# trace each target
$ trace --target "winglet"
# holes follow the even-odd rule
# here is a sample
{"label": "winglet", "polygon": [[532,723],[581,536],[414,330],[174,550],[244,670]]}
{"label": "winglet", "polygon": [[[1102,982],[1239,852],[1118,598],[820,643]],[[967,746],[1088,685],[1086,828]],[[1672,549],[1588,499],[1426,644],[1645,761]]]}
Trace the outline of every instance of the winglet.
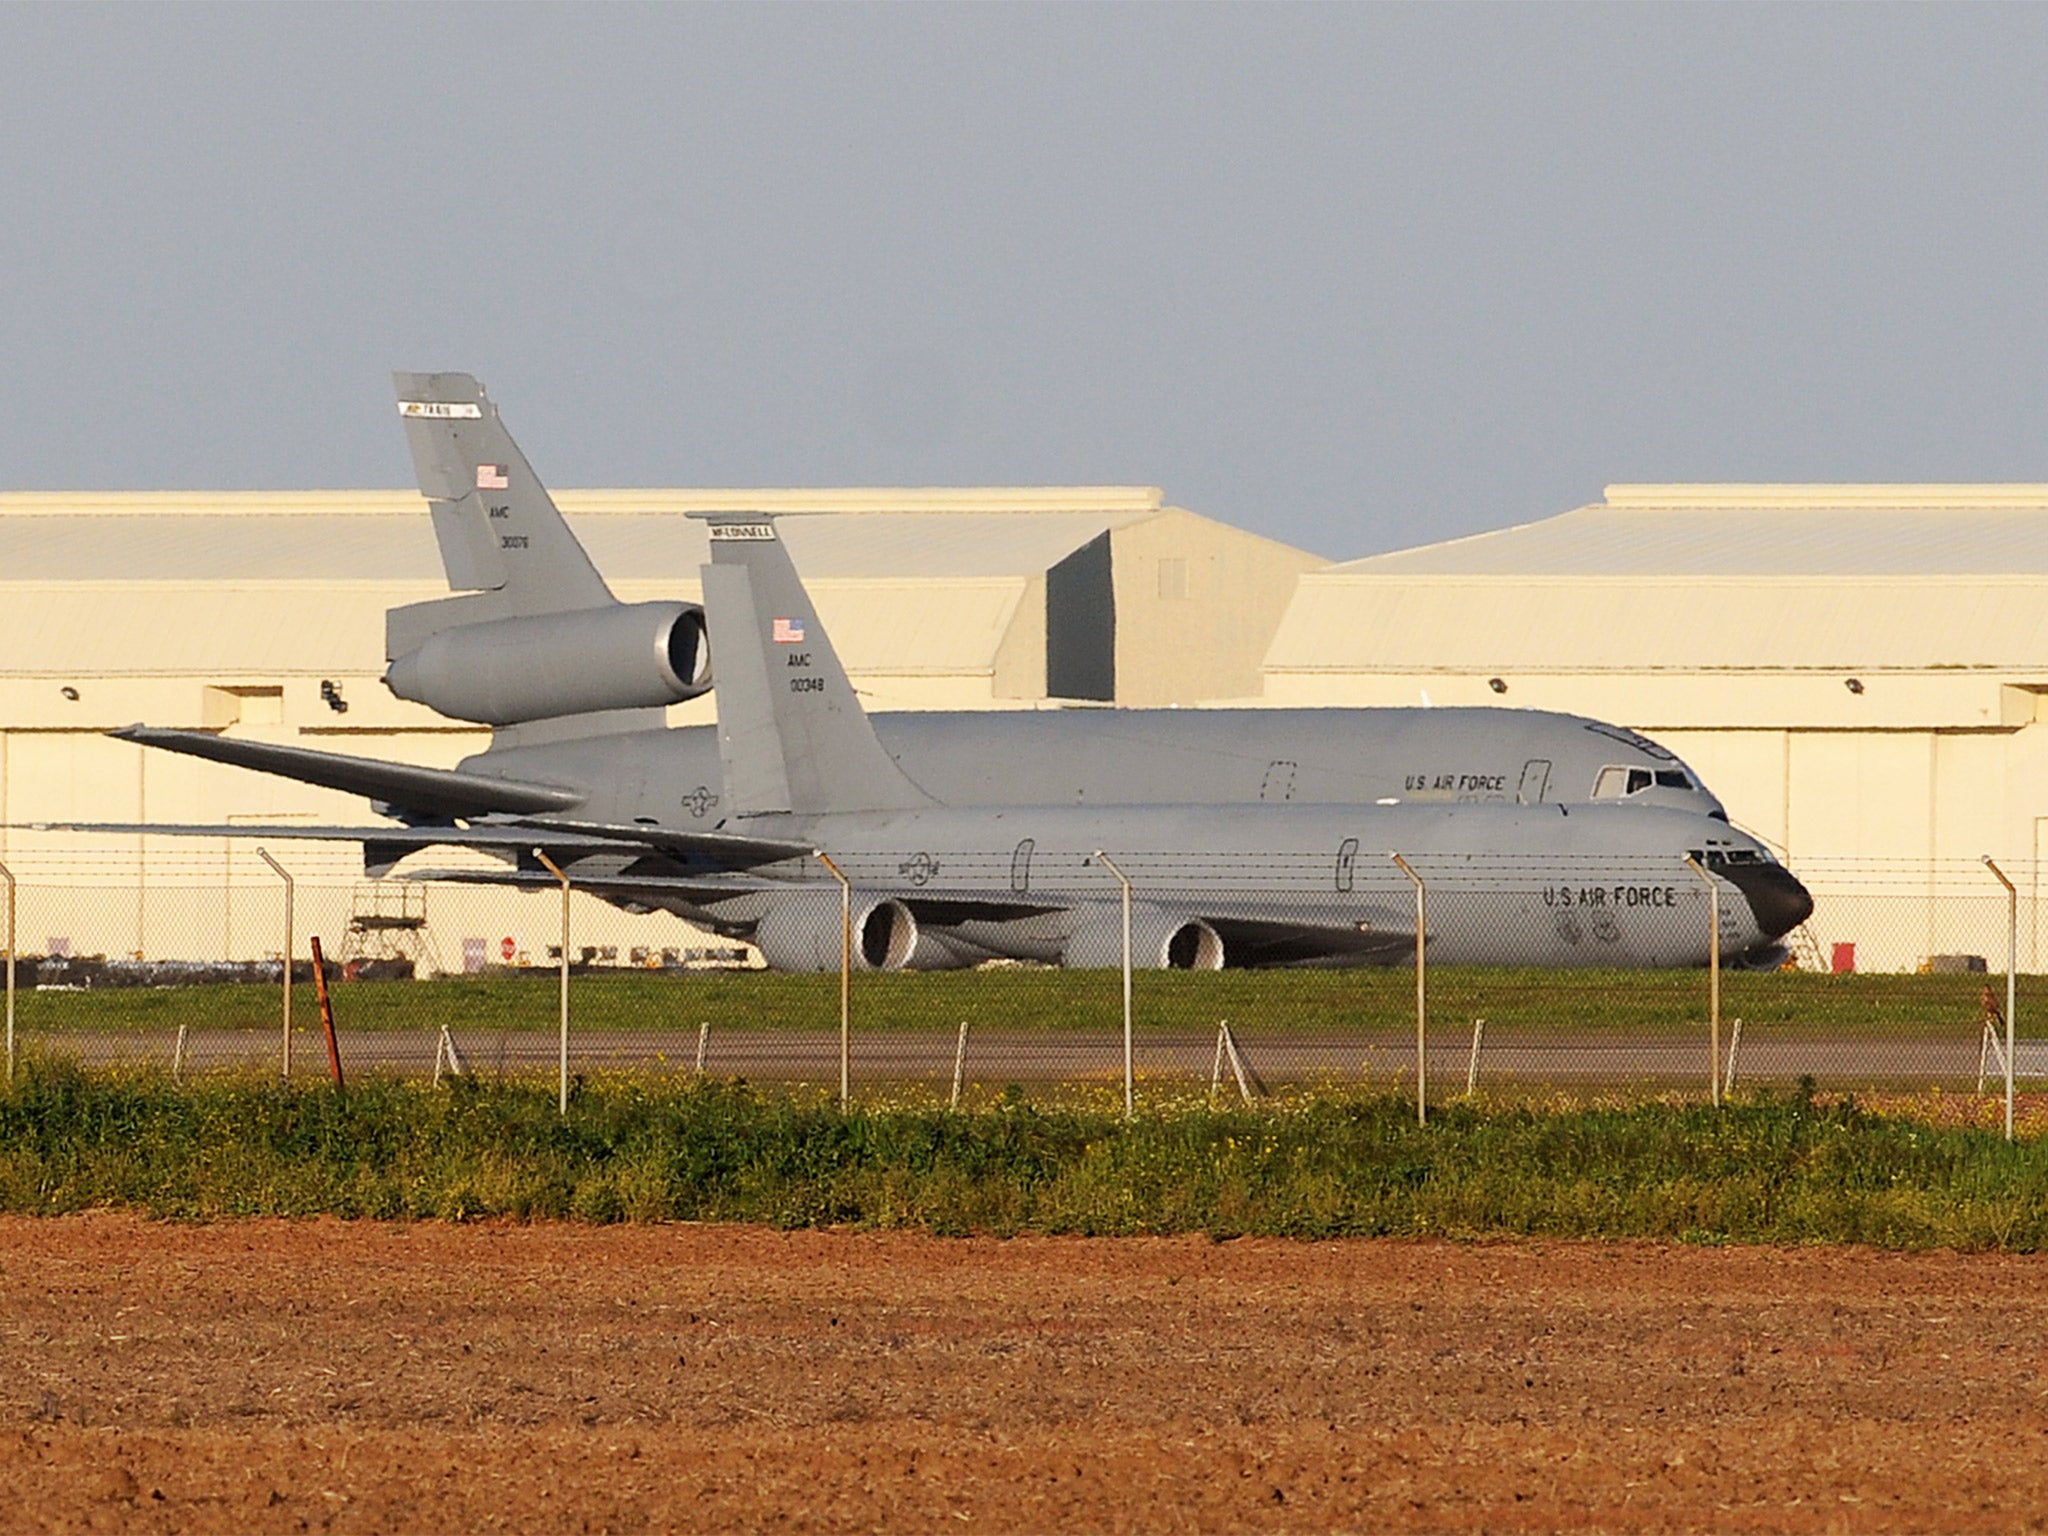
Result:
{"label": "winglet", "polygon": [[726,786],[739,814],[815,813],[916,808],[936,803],[883,750],[779,536],[774,517],[754,514],[700,514],[709,525],[712,561],[702,569],[707,618],[720,669],[717,702],[719,742]]}

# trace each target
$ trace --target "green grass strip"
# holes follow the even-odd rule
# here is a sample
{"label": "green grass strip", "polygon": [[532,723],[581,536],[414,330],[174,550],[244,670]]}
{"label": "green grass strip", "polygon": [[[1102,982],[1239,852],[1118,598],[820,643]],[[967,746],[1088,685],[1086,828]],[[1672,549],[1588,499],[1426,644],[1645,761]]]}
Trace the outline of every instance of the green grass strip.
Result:
{"label": "green grass strip", "polygon": [[841,1113],[827,1101],[759,1093],[743,1084],[614,1078],[582,1081],[565,1121],[547,1085],[460,1080],[444,1088],[369,1078],[346,1093],[231,1076],[176,1083],[158,1072],[88,1072],[62,1062],[31,1062],[0,1100],[0,1210],[41,1215],[114,1206],[182,1220],[262,1215],[440,1219],[729,1220],[792,1227],[844,1224],[941,1232],[1347,1236],[1545,1237],[2037,1251],[2048,1245],[2048,1138],[2007,1144],[1994,1133],[1875,1114],[1852,1103],[1759,1095],[1722,1110],[1666,1104],[1584,1109],[1444,1107],[1423,1130],[1397,1097],[1305,1097],[1266,1109],[1214,1109],[1195,1102],[1124,1118],[1110,1105],[1036,1105],[1012,1089],[996,1107],[965,1115],[910,1102]]}
{"label": "green grass strip", "polygon": [[[1572,1033],[1624,1036],[1703,1026],[1708,1009],[1706,971],[1585,971],[1431,966],[1430,1009],[1433,1026],[1455,1036],[1483,1016],[1492,1039]],[[1392,968],[1345,971],[1139,972],[1133,979],[1140,1027],[1214,1030],[1217,1020],[1279,1036],[1413,1028],[1413,970]],[[2003,976],[1729,972],[1722,977],[1723,1014],[1773,1038],[1948,1035],[1974,1046],[1983,1015],[1979,997],[1988,981],[2003,1006]],[[964,1018],[984,1030],[1093,1032],[1121,1028],[1121,983],[1117,971],[1024,970],[861,974],[852,981],[856,1029],[950,1029]],[[827,1031],[838,1025],[838,976],[716,972],[670,974],[612,971],[572,979],[572,1014],[578,1030],[665,1029],[692,1041],[700,1021],[725,1029]],[[557,1017],[556,973],[538,969],[412,982],[338,983],[333,1003],[343,1034],[390,1031],[554,1030]],[[29,1035],[89,1031],[272,1028],[279,1017],[279,988],[253,984],[21,993],[19,1025]],[[2018,1017],[2026,1034],[2048,1005],[2048,979],[2029,975],[2020,981]],[[295,988],[297,1017],[314,1019],[313,987]]]}

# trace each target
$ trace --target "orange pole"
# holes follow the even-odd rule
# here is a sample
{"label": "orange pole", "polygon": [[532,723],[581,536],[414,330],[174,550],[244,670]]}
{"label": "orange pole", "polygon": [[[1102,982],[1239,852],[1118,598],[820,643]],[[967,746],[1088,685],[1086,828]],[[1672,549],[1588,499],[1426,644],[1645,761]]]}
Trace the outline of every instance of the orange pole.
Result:
{"label": "orange pole", "polygon": [[319,1010],[322,1018],[332,1077],[338,1091],[344,1088],[343,1071],[339,1055],[335,1024],[319,937],[313,936],[310,941]]}

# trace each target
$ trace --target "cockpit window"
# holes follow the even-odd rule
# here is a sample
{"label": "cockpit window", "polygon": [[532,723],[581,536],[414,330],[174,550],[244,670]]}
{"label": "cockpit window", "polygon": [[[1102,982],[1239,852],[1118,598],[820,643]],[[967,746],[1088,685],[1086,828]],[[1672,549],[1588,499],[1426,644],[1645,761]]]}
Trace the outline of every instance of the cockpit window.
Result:
{"label": "cockpit window", "polygon": [[1768,853],[1753,849],[1732,848],[1725,849],[1692,850],[1690,856],[1710,870],[1720,869],[1734,866],[1764,866],[1775,862]]}
{"label": "cockpit window", "polygon": [[1698,786],[1684,769],[1651,769],[1621,765],[1611,765],[1601,769],[1592,794],[1595,799],[1624,797],[1636,794],[1653,787],[1693,790]]}

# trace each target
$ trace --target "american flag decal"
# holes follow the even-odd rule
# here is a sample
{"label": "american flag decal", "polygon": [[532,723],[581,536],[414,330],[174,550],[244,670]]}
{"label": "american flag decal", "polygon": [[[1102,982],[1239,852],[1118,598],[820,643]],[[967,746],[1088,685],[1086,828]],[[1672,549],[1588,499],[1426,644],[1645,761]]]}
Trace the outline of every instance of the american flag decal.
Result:
{"label": "american flag decal", "polygon": [[476,471],[476,485],[478,489],[507,489],[509,485],[504,466],[493,464],[480,464]]}
{"label": "american flag decal", "polygon": [[803,642],[805,635],[804,620],[778,617],[772,620],[772,640],[776,643],[794,644]]}

